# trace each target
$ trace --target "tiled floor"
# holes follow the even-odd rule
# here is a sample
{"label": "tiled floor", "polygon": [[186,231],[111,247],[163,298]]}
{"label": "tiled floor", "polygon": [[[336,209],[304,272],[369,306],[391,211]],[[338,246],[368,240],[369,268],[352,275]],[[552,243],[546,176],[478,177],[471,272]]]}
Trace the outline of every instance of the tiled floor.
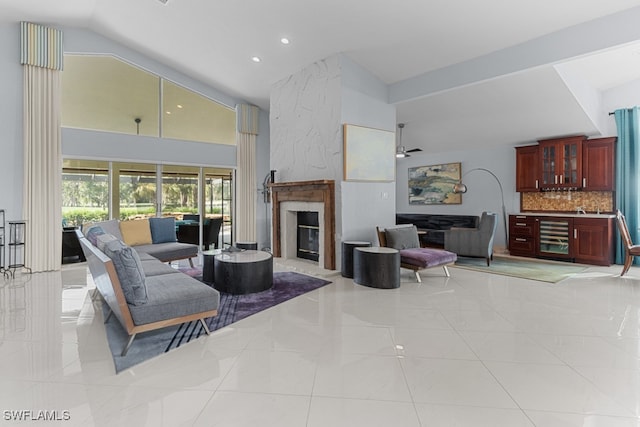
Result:
{"label": "tiled floor", "polygon": [[34,418],[40,410],[71,418],[62,425],[91,426],[312,426],[451,426],[640,427],[640,268],[633,267],[627,278],[618,277],[621,267],[590,267],[585,273],[551,284],[451,268],[451,278],[444,278],[439,270],[424,272],[422,285],[414,282],[411,271],[404,271],[400,289],[378,290],[360,286],[338,275],[329,277],[334,283],[246,319],[115,376],[101,317],[87,295],[87,272],[83,265],[66,265],[62,272],[23,275],[12,281],[0,280],[0,425],[26,425],[10,419],[12,411],[31,410]]}

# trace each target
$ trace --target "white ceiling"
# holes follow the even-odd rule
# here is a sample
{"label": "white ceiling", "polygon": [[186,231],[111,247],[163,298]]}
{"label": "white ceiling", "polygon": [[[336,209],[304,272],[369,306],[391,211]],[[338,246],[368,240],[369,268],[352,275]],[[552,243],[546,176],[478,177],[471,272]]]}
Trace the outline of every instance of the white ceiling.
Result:
{"label": "white ceiling", "polygon": [[[517,0],[454,1],[438,0],[240,0],[169,0],[166,5],[157,0],[0,0],[0,21],[24,21],[85,27],[133,48],[184,73],[232,95],[268,110],[270,85],[318,60],[343,52],[390,86],[390,95],[397,107],[397,121],[407,123],[402,142],[408,148],[421,147],[427,152],[521,143],[541,138],[580,133],[595,135],[601,132],[554,69],[558,63],[599,91],[640,78],[640,48],[631,46],[638,24],[629,28],[607,27],[605,21],[618,22],[627,14],[640,14],[640,0],[539,0],[534,2]],[[583,25],[594,20],[592,37],[576,37]],[[418,86],[433,75],[434,88]],[[290,45],[280,44],[280,37],[289,37]],[[252,55],[262,57],[260,64],[251,62]],[[613,49],[616,40],[625,45],[623,49]],[[537,53],[529,55],[526,49],[537,49]]]}

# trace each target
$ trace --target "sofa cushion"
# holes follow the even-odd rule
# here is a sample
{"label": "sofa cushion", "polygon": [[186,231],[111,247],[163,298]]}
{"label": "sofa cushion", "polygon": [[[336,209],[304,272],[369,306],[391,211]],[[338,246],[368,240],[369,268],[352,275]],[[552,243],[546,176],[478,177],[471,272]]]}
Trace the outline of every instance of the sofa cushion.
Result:
{"label": "sofa cushion", "polygon": [[127,303],[137,306],[145,304],[148,300],[147,289],[145,283],[145,274],[140,260],[136,251],[118,240],[113,240],[105,243],[105,253],[112,261]]}
{"label": "sofa cushion", "polygon": [[118,240],[116,237],[110,234],[105,233],[98,236],[97,237],[95,246],[100,250],[103,252],[105,251],[105,247],[106,243],[107,243],[114,240]]}
{"label": "sofa cushion", "polygon": [[105,233],[101,226],[100,226],[94,225],[96,226],[92,226],[86,231],[85,236],[93,245],[97,247],[97,241],[98,237],[105,234]]}
{"label": "sofa cushion", "polygon": [[158,243],[175,242],[177,241],[176,237],[175,218],[171,217],[164,218],[149,218],[150,229],[152,238],[152,243],[154,244]]}
{"label": "sofa cushion", "polygon": [[129,306],[134,324],[140,325],[207,311],[217,310],[219,303],[219,293],[214,289],[184,274],[165,274],[147,278],[148,300],[147,304],[140,306]]}
{"label": "sofa cushion", "polygon": [[141,253],[145,253],[154,257],[164,262],[195,257],[198,253],[198,246],[192,244],[176,242],[167,242],[169,243],[164,243],[141,245],[135,246],[135,250]]}
{"label": "sofa cushion", "polygon": [[414,225],[406,225],[404,226],[399,226],[388,228],[385,230],[387,246],[400,250],[412,248],[419,248],[420,246],[417,229]]}
{"label": "sofa cushion", "polygon": [[423,268],[428,268],[452,263],[457,260],[457,254],[444,250],[425,248],[412,248],[408,249],[400,250],[401,263],[404,263],[414,265]]}
{"label": "sofa cushion", "polygon": [[142,260],[141,262],[144,273],[146,278],[159,275],[176,273],[180,274],[181,272],[169,265],[164,263],[151,256],[152,260]]}
{"label": "sofa cushion", "polygon": [[122,234],[123,240],[127,245],[131,246],[148,244],[152,244],[152,239],[149,220],[147,219],[139,219],[141,220],[120,221],[120,229]]}

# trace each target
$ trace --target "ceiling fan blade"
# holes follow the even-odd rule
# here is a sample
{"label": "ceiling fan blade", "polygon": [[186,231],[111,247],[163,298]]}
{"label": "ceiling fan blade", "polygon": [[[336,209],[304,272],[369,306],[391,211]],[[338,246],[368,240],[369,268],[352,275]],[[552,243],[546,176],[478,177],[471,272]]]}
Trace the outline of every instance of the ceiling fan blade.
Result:
{"label": "ceiling fan blade", "polygon": [[422,149],[418,148],[413,148],[415,149],[406,150],[407,153],[412,152],[416,152],[423,151]]}

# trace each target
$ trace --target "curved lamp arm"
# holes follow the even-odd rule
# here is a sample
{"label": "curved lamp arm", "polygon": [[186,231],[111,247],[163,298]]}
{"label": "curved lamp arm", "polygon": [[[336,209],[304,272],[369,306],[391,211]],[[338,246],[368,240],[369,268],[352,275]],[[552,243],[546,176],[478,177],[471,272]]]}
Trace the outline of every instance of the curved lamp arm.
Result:
{"label": "curved lamp arm", "polygon": [[[498,184],[500,190],[502,206],[503,222],[504,227],[505,243],[505,251],[508,247],[508,238],[506,216],[506,211],[504,197],[504,193],[502,185],[500,181],[496,175],[491,171],[485,168],[474,168],[464,173],[463,178],[470,173],[476,171],[483,171],[491,175],[495,179]],[[467,186],[461,181],[454,185],[453,192],[458,194],[467,192]]]}

